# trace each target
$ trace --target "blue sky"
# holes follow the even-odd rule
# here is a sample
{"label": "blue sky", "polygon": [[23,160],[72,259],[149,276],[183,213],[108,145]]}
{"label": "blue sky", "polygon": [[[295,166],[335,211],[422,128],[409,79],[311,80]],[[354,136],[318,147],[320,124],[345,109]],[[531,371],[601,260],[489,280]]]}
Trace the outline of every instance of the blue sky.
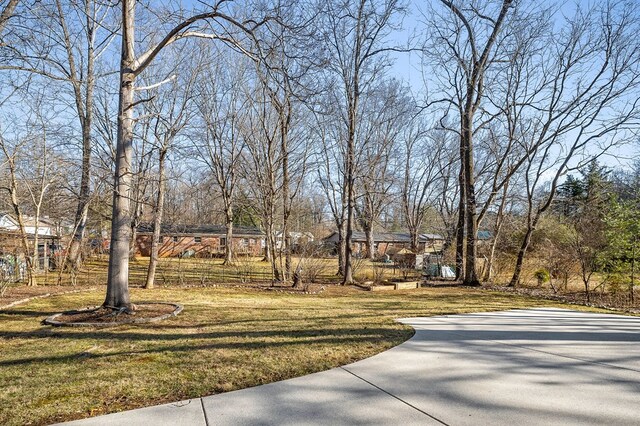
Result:
{"label": "blue sky", "polygon": [[[388,71],[388,75],[406,82],[417,97],[423,96],[424,90],[424,83],[421,68],[421,58],[419,52],[410,52],[393,54],[394,64]],[[410,36],[423,30],[424,25],[421,21],[421,9],[424,10],[426,2],[409,1],[407,5],[407,12],[403,22],[403,30],[392,35],[394,41],[399,45],[405,45]],[[640,143],[637,142],[631,145],[626,145],[610,149],[607,154],[603,155],[599,161],[614,170],[628,167],[640,153]],[[559,13],[568,16],[574,14],[577,6],[586,8],[595,3],[589,0],[574,1],[564,2],[559,6]],[[552,0],[542,0],[542,4],[553,5],[559,4]],[[439,0],[430,0],[437,2]]]}

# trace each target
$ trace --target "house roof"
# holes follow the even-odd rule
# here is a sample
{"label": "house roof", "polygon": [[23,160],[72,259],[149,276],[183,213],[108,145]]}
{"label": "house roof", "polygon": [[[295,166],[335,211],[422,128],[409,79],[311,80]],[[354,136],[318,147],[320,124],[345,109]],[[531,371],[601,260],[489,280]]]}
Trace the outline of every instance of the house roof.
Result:
{"label": "house roof", "polygon": [[[374,242],[378,243],[382,242],[391,243],[411,243],[411,237],[409,233],[378,233],[374,232],[373,234]],[[435,234],[419,234],[418,239],[419,242],[423,242],[435,240],[445,240],[442,236]],[[352,242],[366,242],[366,236],[364,232],[358,231],[354,231],[352,235]],[[338,242],[338,232],[334,232],[324,240],[326,241],[331,242]]]}
{"label": "house roof", "polygon": [[480,240],[488,240],[492,238],[492,234],[491,231],[487,230],[478,230],[477,233],[477,239]]}
{"label": "house roof", "polygon": [[[401,233],[373,233],[374,242],[403,243],[410,243],[411,239],[409,234]],[[352,242],[366,242],[366,233],[359,231],[354,231],[352,235]],[[334,233],[325,239],[328,241],[338,241],[338,233],[334,232]]]}
{"label": "house roof", "polygon": [[[52,236],[54,232],[51,224],[48,220],[41,218],[36,222],[34,217],[23,215],[22,220],[24,228],[26,234],[31,235],[35,235],[36,223],[38,230],[38,236]],[[0,230],[12,232],[19,232],[20,230],[18,220],[12,215],[8,213],[0,213]]]}
{"label": "house roof", "polygon": [[444,237],[440,235],[436,234],[432,234],[426,233],[428,234],[419,234],[418,238],[419,242],[423,242],[431,240],[443,240],[444,242]]}
{"label": "house roof", "polygon": [[[288,233],[290,237],[294,239],[298,239],[304,237],[309,239],[312,240],[316,237],[310,232],[293,231],[289,231]],[[283,234],[283,231],[279,230],[281,231],[276,231],[274,235],[275,235],[276,238],[281,238]]]}
{"label": "house roof", "polygon": [[[225,236],[227,229],[225,225],[212,225],[208,224],[204,225],[191,225],[169,224],[163,224],[161,227],[161,234],[166,235],[216,235]],[[233,226],[233,236],[241,236],[264,237],[265,234],[259,229],[255,227],[239,226]],[[142,223],[137,227],[138,233],[153,233],[153,224],[149,223]]]}

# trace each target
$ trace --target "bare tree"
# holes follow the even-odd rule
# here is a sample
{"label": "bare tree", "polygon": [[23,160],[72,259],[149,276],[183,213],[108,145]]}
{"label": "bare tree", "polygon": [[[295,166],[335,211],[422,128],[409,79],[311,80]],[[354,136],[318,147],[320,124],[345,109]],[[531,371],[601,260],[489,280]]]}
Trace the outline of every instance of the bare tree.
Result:
{"label": "bare tree", "polygon": [[440,129],[429,129],[422,116],[417,114],[405,128],[403,137],[404,143],[403,151],[404,155],[403,174],[401,193],[404,220],[411,236],[411,246],[413,250],[417,250],[419,233],[425,221],[429,208],[436,208],[442,213],[443,217],[449,217],[451,212],[447,213],[447,207],[449,203],[444,202],[438,207],[441,201],[445,200],[451,193],[448,183],[451,170],[454,166],[454,158],[451,158],[451,142],[447,140],[449,133]]}
{"label": "bare tree", "polygon": [[[152,124],[152,138],[154,149],[157,153],[157,178],[155,184],[155,198],[153,202],[153,232],[145,288],[149,289],[154,287],[155,275],[158,262],[167,180],[166,164],[170,151],[173,147],[177,138],[194,115],[191,109],[194,87],[200,75],[200,65],[196,62],[185,76],[173,78],[172,82],[154,89],[156,96],[149,102],[145,104],[145,112],[149,115],[149,119]],[[187,51],[186,54],[175,54],[174,63],[179,63],[194,51]],[[175,72],[175,68],[170,66],[169,73]]]}
{"label": "bare tree", "polygon": [[370,93],[364,94],[363,99],[363,116],[360,122],[360,146],[355,160],[360,165],[356,185],[359,193],[357,197],[355,206],[358,220],[365,234],[368,256],[372,261],[375,253],[374,246],[374,226],[378,223],[381,213],[392,201],[397,182],[400,177],[396,171],[401,160],[398,154],[401,134],[414,111],[412,101],[407,95],[402,86],[395,80],[382,82],[371,88]]}
{"label": "bare tree", "polygon": [[[121,51],[117,140],[114,185],[111,239],[107,291],[104,306],[126,310],[131,309],[128,287],[129,257],[129,246],[131,238],[131,199],[132,179],[131,168],[133,129],[133,110],[137,103],[134,99],[136,77],[152,62],[165,47],[179,40],[191,37],[197,37],[218,40],[232,45],[236,48],[246,52],[239,39],[251,36],[252,30],[261,25],[264,21],[249,20],[244,22],[237,21],[223,10],[227,2],[220,0],[202,12],[182,20],[167,30],[166,35],[140,55],[136,55],[135,32],[135,18],[136,2],[132,0],[122,0],[122,46]],[[198,24],[203,24],[205,28],[197,28]]]}
{"label": "bare tree", "polygon": [[240,128],[244,121],[245,105],[248,101],[244,88],[248,83],[247,64],[235,55],[220,50],[215,52],[215,64],[209,68],[208,75],[203,77],[198,85],[198,112],[205,130],[200,137],[192,137],[199,158],[206,165],[207,171],[213,176],[222,199],[226,229],[225,264],[232,264],[234,260],[233,234],[234,218],[234,208],[239,177],[239,164],[244,146],[244,142]]}
{"label": "bare tree", "polygon": [[255,64],[255,73],[258,81],[268,98],[268,107],[274,110],[276,120],[281,172],[281,214],[278,222],[280,236],[277,242],[277,252],[273,253],[278,259],[282,282],[290,282],[292,277],[292,262],[291,217],[293,204],[298,195],[306,173],[309,142],[307,135],[306,113],[315,85],[310,77],[314,67],[319,48],[311,36],[314,31],[316,20],[315,5],[307,2],[296,2],[289,4],[276,1],[273,7],[280,20],[287,22],[286,26],[266,24],[256,35],[262,45],[263,59]]}
{"label": "bare tree", "polygon": [[[39,268],[40,224],[47,198],[52,194],[53,190],[60,188],[60,160],[54,151],[54,139],[59,127],[48,123],[56,119],[50,114],[45,117],[44,95],[39,92],[35,95],[21,101],[32,105],[29,110],[7,120],[14,123],[14,127],[7,131],[0,129],[0,146],[2,163],[7,175],[0,186],[9,196],[9,203],[17,221],[21,245],[27,268],[28,285],[36,285]],[[4,133],[10,134],[5,138]]]}
{"label": "bare tree", "polygon": [[319,102],[325,106],[322,112],[314,114],[315,126],[314,136],[318,143],[317,168],[318,180],[326,199],[334,223],[338,234],[338,245],[337,249],[338,261],[338,269],[335,275],[344,276],[344,268],[346,245],[346,219],[347,201],[345,195],[345,188],[344,147],[340,142],[343,138],[341,127],[337,125],[339,118],[332,102],[328,99]]}
{"label": "bare tree", "polygon": [[19,194],[19,189],[17,165],[17,160],[18,150],[25,141],[19,141],[17,146],[13,146],[4,137],[0,131],[0,148],[4,157],[3,166],[7,168],[9,178],[7,183],[2,188],[7,191],[10,197],[10,203],[16,218],[18,224],[21,244],[25,258],[27,273],[27,282],[29,286],[33,286],[37,285],[36,273],[33,259],[30,255],[30,250],[27,232],[26,231],[22,205]]}
{"label": "bare tree", "polygon": [[246,149],[243,155],[243,178],[246,184],[247,192],[246,196],[252,200],[260,214],[262,225],[266,235],[265,260],[270,262],[272,276],[275,281],[282,281],[282,275],[277,258],[277,246],[275,237],[278,206],[281,195],[282,183],[282,157],[278,137],[279,132],[277,112],[269,106],[269,97],[264,86],[259,85],[250,89],[249,95],[256,101],[249,104],[250,112],[241,129]]}
{"label": "bare tree", "polygon": [[[95,83],[97,79],[96,62],[107,49],[114,37],[113,25],[109,21],[112,7],[90,0],[67,3],[57,0],[29,9],[27,23],[16,36],[16,44],[12,50],[14,57],[9,64],[0,66],[0,70],[9,70],[36,75],[56,83],[62,83],[70,89],[74,110],[79,121],[82,156],[80,178],[77,190],[77,205],[72,238],[66,257],[67,267],[75,268],[79,267],[81,248],[85,232],[91,191],[92,139]],[[14,7],[16,2],[10,2],[7,8]]]}
{"label": "bare tree", "polygon": [[[40,270],[39,247],[40,225],[43,212],[43,206],[47,197],[49,197],[52,187],[58,183],[59,175],[54,169],[57,165],[48,128],[41,113],[37,111],[35,115],[35,122],[29,124],[30,130],[33,134],[29,135],[27,144],[22,146],[24,151],[20,153],[25,160],[21,167],[12,171],[12,176],[17,173],[23,187],[30,202],[33,220],[33,248],[31,257],[32,268],[36,273]],[[17,216],[19,211],[18,206],[13,206]],[[38,105],[39,109],[43,106]]]}
{"label": "bare tree", "polygon": [[[443,83],[453,95],[434,102],[446,102],[459,115],[459,129],[453,130],[459,135],[460,171],[459,177],[460,185],[457,238],[457,273],[466,285],[479,285],[476,269],[476,239],[477,235],[475,170],[474,151],[474,134],[479,123],[476,114],[479,110],[485,97],[485,85],[489,68],[498,61],[496,57],[497,47],[501,41],[501,32],[510,10],[512,0],[504,0],[496,2],[484,2],[474,1],[468,6],[456,1],[441,0],[442,5],[450,12],[445,16],[439,16],[431,21],[434,33],[430,41],[434,52],[441,57],[436,59],[442,67]],[[449,57],[455,65],[453,70],[446,63]]]}
{"label": "bare tree", "polygon": [[403,10],[398,0],[360,0],[352,4],[339,1],[327,3],[322,13],[323,37],[328,53],[327,69],[331,74],[336,89],[334,93],[336,105],[338,105],[341,123],[344,128],[343,134],[344,154],[344,188],[341,202],[345,204],[345,246],[343,284],[353,284],[352,255],[351,241],[354,228],[357,166],[356,162],[357,148],[357,130],[362,112],[360,103],[362,94],[376,79],[381,77],[389,63],[385,53],[393,49],[385,44],[385,38],[394,25],[394,20]]}
{"label": "bare tree", "polygon": [[[132,162],[133,162],[131,173],[133,177],[132,182],[131,198],[132,206],[132,216],[130,225],[131,231],[131,238],[129,246],[129,256],[131,259],[135,258],[136,250],[137,230],[145,213],[145,210],[152,205],[152,192],[153,155],[156,150],[155,141],[155,123],[143,115],[142,119],[139,117],[135,119],[136,125],[133,129],[134,133]],[[152,102],[155,97],[151,96],[148,102]],[[146,109],[141,105],[143,111]]]}
{"label": "bare tree", "polygon": [[533,234],[542,216],[551,206],[562,177],[607,152],[611,147],[636,138],[635,126],[640,113],[640,43],[637,38],[640,21],[636,9],[625,3],[595,5],[587,11],[578,8],[574,16],[558,22],[559,30],[548,29],[540,41],[546,48],[543,55],[539,55],[537,65],[543,71],[537,76],[536,93],[528,93],[519,103],[526,105],[527,143],[529,147],[524,178],[526,222],[526,231],[521,243],[510,285],[514,286],[519,282],[525,256]]}
{"label": "bare tree", "polygon": [[8,23],[14,12],[20,0],[8,0],[7,4],[3,6],[3,7],[0,13],[0,34],[1,36],[4,29]]}

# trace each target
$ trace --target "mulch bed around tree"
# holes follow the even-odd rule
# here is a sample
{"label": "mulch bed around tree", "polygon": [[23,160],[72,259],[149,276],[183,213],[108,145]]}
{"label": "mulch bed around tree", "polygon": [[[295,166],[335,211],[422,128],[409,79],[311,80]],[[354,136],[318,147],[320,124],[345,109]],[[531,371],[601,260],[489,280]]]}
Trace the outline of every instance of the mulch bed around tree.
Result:
{"label": "mulch bed around tree", "polygon": [[51,316],[44,320],[45,324],[57,326],[92,326],[97,327],[155,322],[175,316],[181,312],[183,307],[176,303],[152,302],[142,302],[134,305],[133,311],[128,313],[123,310],[120,311],[109,308],[101,307],[97,307],[65,312]]}

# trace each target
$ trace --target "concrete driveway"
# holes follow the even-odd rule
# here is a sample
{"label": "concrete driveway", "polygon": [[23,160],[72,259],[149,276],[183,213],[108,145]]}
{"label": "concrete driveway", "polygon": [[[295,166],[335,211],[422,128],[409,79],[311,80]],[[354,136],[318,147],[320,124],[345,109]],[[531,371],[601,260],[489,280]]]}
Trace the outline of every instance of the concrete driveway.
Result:
{"label": "concrete driveway", "polygon": [[257,387],[198,399],[93,418],[71,423],[81,425],[286,425],[321,424],[327,425],[418,424],[476,425],[573,424],[640,425],[640,318],[557,309],[531,309],[498,312],[405,319],[400,320],[416,329],[413,339],[379,355],[336,369]]}

